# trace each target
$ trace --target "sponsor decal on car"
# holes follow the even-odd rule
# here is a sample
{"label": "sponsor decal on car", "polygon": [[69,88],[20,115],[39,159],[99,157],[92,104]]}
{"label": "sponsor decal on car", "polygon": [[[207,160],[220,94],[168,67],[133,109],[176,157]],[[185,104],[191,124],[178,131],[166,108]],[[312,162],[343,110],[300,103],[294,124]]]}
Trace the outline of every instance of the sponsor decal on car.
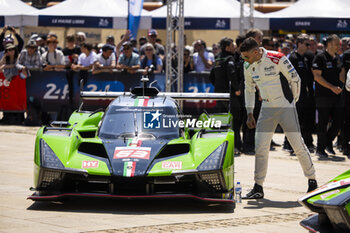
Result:
{"label": "sponsor decal on car", "polygon": [[346,178],[346,179],[338,181],[332,181],[326,184],[321,186],[313,191],[308,193],[300,198],[299,201],[302,201],[307,199],[311,197],[312,196],[316,195],[329,190],[340,187],[345,185],[350,184],[350,178]]}
{"label": "sponsor decal on car", "polygon": [[99,161],[82,161],[82,168],[98,168],[99,166]]}
{"label": "sponsor decal on car", "polygon": [[180,161],[165,161],[163,162],[162,163],[162,168],[165,169],[182,169],[182,162]]}
{"label": "sponsor decal on car", "polygon": [[124,165],[123,176],[128,177],[133,177],[135,174],[136,162],[124,162]]}
{"label": "sponsor decal on car", "polygon": [[332,195],[340,192],[340,190],[338,189],[333,191],[332,191],[324,194],[320,196],[322,200],[323,199],[324,199]]}
{"label": "sponsor decal on car", "polygon": [[129,158],[140,159],[144,159],[148,160],[150,157],[151,147],[116,147],[114,153],[113,159],[124,159]]}

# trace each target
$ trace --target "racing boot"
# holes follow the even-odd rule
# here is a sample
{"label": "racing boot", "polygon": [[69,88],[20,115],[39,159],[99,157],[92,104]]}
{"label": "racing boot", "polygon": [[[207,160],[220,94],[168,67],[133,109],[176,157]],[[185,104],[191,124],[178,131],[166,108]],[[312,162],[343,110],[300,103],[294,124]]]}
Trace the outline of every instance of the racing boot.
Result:
{"label": "racing boot", "polygon": [[255,184],[253,188],[250,192],[246,194],[247,195],[241,198],[243,199],[260,199],[264,197],[263,187],[257,184]]}
{"label": "racing boot", "polygon": [[310,192],[318,188],[317,181],[314,179],[309,179],[308,182],[308,188],[307,192]]}

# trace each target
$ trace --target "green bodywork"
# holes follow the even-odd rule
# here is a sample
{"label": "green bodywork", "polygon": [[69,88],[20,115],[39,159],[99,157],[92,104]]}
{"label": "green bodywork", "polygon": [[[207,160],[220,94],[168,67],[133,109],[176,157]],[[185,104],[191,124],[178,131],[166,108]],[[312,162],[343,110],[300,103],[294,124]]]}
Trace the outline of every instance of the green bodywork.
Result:
{"label": "green bodywork", "polygon": [[[85,170],[90,175],[112,176],[108,165],[103,159],[93,159],[99,161],[99,166],[95,168],[82,168],[82,161],[87,160],[91,160],[91,157],[78,152],[79,144],[86,142],[98,144],[102,144],[102,140],[97,136],[100,123],[104,116],[104,112],[98,112],[94,113],[86,112],[74,112],[69,119],[69,126],[61,127],[61,130],[57,129],[53,130],[47,127],[43,127],[38,130],[36,137],[34,163],[35,161],[34,172],[34,185],[38,186],[38,179],[40,168],[40,140],[45,141],[66,168]],[[197,137],[201,129],[195,129],[194,135],[190,136],[189,130],[185,128],[183,137],[171,140],[167,145],[176,144],[190,144],[190,149],[189,153],[174,157],[161,161],[182,161],[182,167],[181,171],[185,172],[194,170],[218,147],[226,141],[229,142],[222,168],[224,179],[228,190],[233,190],[234,182],[234,158],[233,154],[234,148],[234,132],[230,129],[219,132],[206,132],[206,134],[215,134],[214,136],[206,137]],[[179,172],[173,169],[168,169],[162,168],[161,162],[157,162],[148,173],[147,176],[170,176],[174,171]],[[232,114],[227,115],[213,115],[215,116],[202,115],[200,119],[205,120],[210,117],[214,117],[217,120],[221,120],[223,124],[229,125],[232,120]],[[96,136],[84,137],[80,136],[85,133],[89,133]]]}
{"label": "green bodywork", "polygon": [[[313,204],[317,201],[321,200],[324,201],[328,201],[343,194],[347,192],[350,192],[350,186],[346,187],[341,187],[324,192],[323,192],[308,199],[307,201],[309,204]],[[350,178],[350,170],[347,171],[329,181],[326,185],[330,183],[341,181]],[[347,209],[349,213],[349,205]]]}

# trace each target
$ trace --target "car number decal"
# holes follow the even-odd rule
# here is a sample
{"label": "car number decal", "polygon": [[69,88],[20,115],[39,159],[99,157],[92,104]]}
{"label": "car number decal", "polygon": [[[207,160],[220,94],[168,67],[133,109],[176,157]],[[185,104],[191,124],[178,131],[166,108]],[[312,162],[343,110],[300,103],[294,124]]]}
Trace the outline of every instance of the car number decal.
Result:
{"label": "car number decal", "polygon": [[152,147],[116,147],[114,153],[113,159],[123,159],[127,158],[144,159],[148,160],[150,156],[151,148]]}

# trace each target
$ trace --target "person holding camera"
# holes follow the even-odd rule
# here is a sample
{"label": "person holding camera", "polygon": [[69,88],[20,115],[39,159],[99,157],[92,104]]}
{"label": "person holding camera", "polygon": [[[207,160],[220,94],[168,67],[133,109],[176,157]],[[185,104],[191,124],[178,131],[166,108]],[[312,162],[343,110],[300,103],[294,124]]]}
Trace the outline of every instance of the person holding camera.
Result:
{"label": "person holding camera", "polygon": [[[18,34],[17,33],[14,27],[9,26],[5,26],[3,29],[2,33],[0,35],[0,41],[1,41],[5,42],[3,41],[7,39],[7,38],[11,38],[12,40],[13,45],[14,43],[13,37],[12,34],[16,38],[18,43],[16,49],[18,52],[18,53],[23,49],[24,43],[24,42],[20,35]],[[0,43],[0,51],[4,51],[5,49],[6,43]],[[9,31],[9,35],[5,35],[8,33]]]}
{"label": "person holding camera", "polygon": [[146,74],[148,69],[152,64],[154,68],[153,73],[161,73],[163,68],[163,64],[161,58],[155,54],[155,50],[152,44],[150,43],[146,43],[144,46],[145,56],[141,61],[141,69],[145,69],[144,74]]}

